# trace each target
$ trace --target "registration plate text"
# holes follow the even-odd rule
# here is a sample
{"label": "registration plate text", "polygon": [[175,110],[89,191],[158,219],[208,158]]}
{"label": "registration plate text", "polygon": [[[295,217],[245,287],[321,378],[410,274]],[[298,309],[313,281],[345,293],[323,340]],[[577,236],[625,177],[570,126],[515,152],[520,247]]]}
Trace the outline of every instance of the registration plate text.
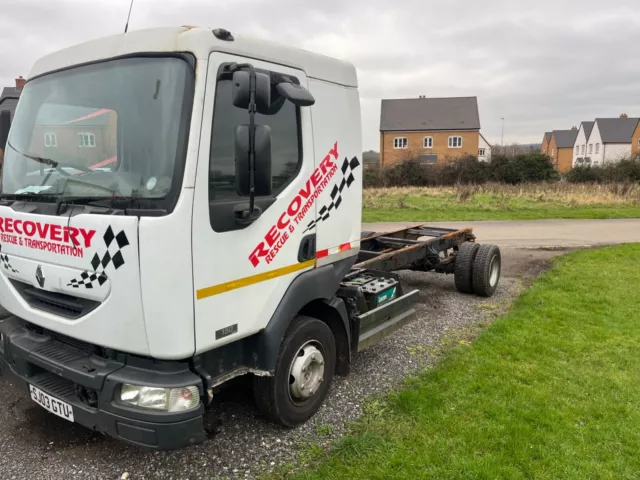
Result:
{"label": "registration plate text", "polygon": [[55,398],[40,390],[32,385],[29,385],[30,393],[32,400],[50,412],[58,416],[71,422],[74,422],[74,415],[72,406]]}

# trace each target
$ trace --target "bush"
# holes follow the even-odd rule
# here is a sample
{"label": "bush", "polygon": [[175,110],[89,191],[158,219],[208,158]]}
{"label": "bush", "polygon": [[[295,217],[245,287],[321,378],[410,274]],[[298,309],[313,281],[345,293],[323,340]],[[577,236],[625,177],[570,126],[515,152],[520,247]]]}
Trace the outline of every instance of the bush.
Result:
{"label": "bush", "polygon": [[459,184],[482,184],[492,181],[513,184],[555,180],[559,178],[547,156],[539,154],[521,154],[513,157],[501,156],[494,157],[491,162],[480,162],[477,158],[472,156],[462,157],[456,160],[434,165],[425,165],[414,159],[398,162],[390,166],[366,170],[364,176],[364,187],[422,186],[449,186]]}
{"label": "bush", "polygon": [[565,176],[566,180],[572,183],[585,183],[590,182],[607,183],[616,182],[620,183],[631,182],[640,182],[640,157],[636,157],[622,160],[601,166],[576,166]]}
{"label": "bush", "polygon": [[565,177],[566,180],[571,183],[583,183],[600,182],[602,178],[602,170],[601,168],[589,166],[577,166],[567,173]]}

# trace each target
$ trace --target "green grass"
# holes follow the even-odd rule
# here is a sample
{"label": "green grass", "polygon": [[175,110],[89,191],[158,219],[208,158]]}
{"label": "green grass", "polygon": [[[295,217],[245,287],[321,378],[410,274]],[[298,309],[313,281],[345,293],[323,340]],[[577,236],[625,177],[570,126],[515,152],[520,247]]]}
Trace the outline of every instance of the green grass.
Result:
{"label": "green grass", "polygon": [[511,311],[482,333],[474,343],[451,350],[438,366],[409,381],[402,390],[389,396],[354,426],[352,434],[338,443],[330,454],[324,457],[315,449],[315,465],[299,473],[299,478],[313,479],[356,478],[513,479],[524,478],[547,479],[638,479],[640,473],[640,245],[624,245],[610,248],[577,252],[559,259],[553,269],[542,276],[516,302]]}
{"label": "green grass", "polygon": [[552,219],[592,219],[635,218],[640,217],[640,206],[582,206],[546,205],[542,207],[525,203],[518,205],[513,203],[506,207],[496,208],[479,202],[471,204],[451,204],[444,201],[422,201],[413,203],[413,207],[405,208],[373,209],[363,209],[363,222],[414,221],[418,222],[441,221],[470,221],[493,220],[529,220]]}
{"label": "green grass", "polygon": [[491,184],[477,187],[412,188],[366,189],[363,195],[363,222],[403,221],[457,221],[492,220],[575,219],[629,218],[640,217],[640,186],[598,185],[545,184],[517,186]]}

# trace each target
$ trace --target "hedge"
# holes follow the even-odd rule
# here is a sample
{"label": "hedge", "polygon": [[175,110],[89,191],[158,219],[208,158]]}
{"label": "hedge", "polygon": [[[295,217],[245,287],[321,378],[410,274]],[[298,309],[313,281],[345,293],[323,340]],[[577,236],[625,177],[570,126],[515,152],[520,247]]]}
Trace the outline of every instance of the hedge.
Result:
{"label": "hedge", "polygon": [[[364,187],[418,186],[449,186],[459,184],[483,184],[489,182],[498,182],[510,184],[530,183],[560,180],[561,177],[554,168],[549,157],[540,153],[532,153],[512,156],[494,156],[490,162],[480,162],[473,155],[445,163],[432,165],[423,165],[417,160],[410,159],[390,166],[366,169],[364,175]],[[634,159],[627,159],[605,166],[579,166],[563,176],[568,182],[575,183],[596,182],[600,183],[619,182],[640,182],[640,155]]]}
{"label": "hedge", "polygon": [[459,184],[482,184],[490,181],[514,184],[529,182],[548,181],[559,178],[548,157],[542,154],[522,154],[512,157],[496,156],[489,162],[480,162],[476,157],[470,156],[441,164],[429,165],[424,165],[413,159],[397,163],[387,167],[373,168],[365,170],[364,179],[364,187],[419,186],[445,186]]}

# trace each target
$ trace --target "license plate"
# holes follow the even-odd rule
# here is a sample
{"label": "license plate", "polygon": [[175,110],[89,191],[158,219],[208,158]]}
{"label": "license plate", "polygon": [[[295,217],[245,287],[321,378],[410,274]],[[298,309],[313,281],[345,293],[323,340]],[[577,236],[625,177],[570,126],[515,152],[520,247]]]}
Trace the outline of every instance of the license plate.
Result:
{"label": "license plate", "polygon": [[40,390],[32,385],[29,385],[31,397],[32,400],[50,412],[62,418],[71,422],[74,422],[73,410],[72,406],[55,398]]}

